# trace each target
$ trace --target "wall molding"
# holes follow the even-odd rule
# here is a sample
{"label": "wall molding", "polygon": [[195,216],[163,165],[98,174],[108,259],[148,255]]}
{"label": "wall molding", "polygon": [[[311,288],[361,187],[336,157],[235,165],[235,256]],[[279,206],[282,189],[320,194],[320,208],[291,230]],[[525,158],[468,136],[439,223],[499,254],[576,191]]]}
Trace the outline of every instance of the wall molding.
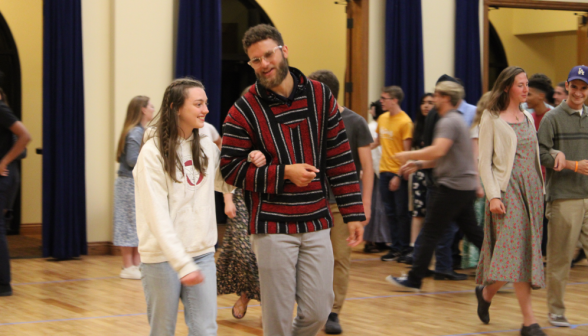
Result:
{"label": "wall molding", "polygon": [[88,255],[92,256],[101,255],[108,255],[121,256],[120,247],[112,245],[112,242],[104,241],[100,242],[88,242]]}
{"label": "wall molding", "polygon": [[24,223],[20,225],[20,230],[19,234],[22,235],[29,236],[38,235],[42,235],[42,223]]}

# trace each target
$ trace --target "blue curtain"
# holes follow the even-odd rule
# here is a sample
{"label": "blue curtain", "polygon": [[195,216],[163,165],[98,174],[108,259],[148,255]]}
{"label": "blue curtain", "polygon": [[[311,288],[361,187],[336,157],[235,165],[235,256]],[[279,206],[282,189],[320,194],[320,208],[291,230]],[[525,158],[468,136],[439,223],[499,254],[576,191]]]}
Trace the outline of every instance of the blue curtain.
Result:
{"label": "blue curtain", "polygon": [[481,96],[482,92],[482,83],[480,51],[479,20],[479,1],[467,0],[456,0],[456,19],[455,42],[455,77],[459,78],[463,82],[466,93],[466,101],[475,105]]}
{"label": "blue curtain", "polygon": [[81,0],[44,0],[43,17],[44,34],[43,39],[43,256],[61,259],[69,259],[87,253],[86,226],[84,125],[84,93],[82,48]]}
{"label": "blue curtain", "polygon": [[420,105],[419,99],[424,94],[424,76],[422,30],[421,0],[386,0],[386,39],[385,68],[385,86],[396,85],[401,87],[406,95],[401,105],[402,109],[413,118]]}
{"label": "blue curtain", "polygon": [[203,81],[209,101],[209,113],[206,119],[220,131],[221,119],[220,103],[222,50],[221,45],[221,0],[180,0],[179,11],[176,63],[175,74],[176,78],[188,76]]}

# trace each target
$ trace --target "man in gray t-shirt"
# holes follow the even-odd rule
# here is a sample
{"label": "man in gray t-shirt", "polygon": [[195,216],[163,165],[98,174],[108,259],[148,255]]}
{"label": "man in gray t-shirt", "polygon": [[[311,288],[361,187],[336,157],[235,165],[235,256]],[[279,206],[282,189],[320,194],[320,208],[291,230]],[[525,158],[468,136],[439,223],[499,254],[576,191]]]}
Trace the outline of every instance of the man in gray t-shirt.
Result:
{"label": "man in gray t-shirt", "polygon": [[451,140],[453,144],[445,155],[439,158],[436,163],[433,173],[437,184],[458,190],[474,190],[477,186],[477,173],[474,164],[472,144],[470,133],[460,112],[454,109],[446,113],[438,122],[435,127],[434,139],[446,139]]}
{"label": "man in gray t-shirt", "polygon": [[[334,266],[333,287],[335,298],[331,313],[325,326],[325,333],[330,334],[339,334],[343,332],[339,322],[338,315],[346,298],[349,276],[351,249],[346,240],[348,229],[338,208],[330,186],[329,185],[330,203],[330,208],[333,215],[333,225],[330,236],[332,245],[335,264]],[[372,163],[371,150],[369,146],[373,141],[370,130],[364,118],[347,108],[338,106],[343,120],[353,158],[359,179],[363,168],[363,175],[360,181],[362,185],[362,198],[366,219],[364,226],[369,222],[374,173]],[[319,70],[309,75],[308,79],[319,81],[328,87],[336,98],[339,90],[339,83],[334,73],[328,70]],[[337,188],[337,184],[333,183],[333,187]]]}
{"label": "man in gray t-shirt", "polygon": [[419,291],[438,242],[451,223],[455,222],[474,245],[480,248],[483,241],[483,231],[477,224],[474,208],[477,183],[470,137],[468,129],[460,114],[456,110],[457,103],[462,99],[464,92],[462,86],[456,83],[447,81],[437,84],[434,95],[435,106],[441,118],[435,126],[435,136],[432,145],[416,151],[399,153],[395,157],[402,162],[416,159],[407,165],[413,170],[425,168],[434,168],[434,172],[438,186],[434,191],[427,207],[425,222],[420,235],[420,248],[414,259],[413,266],[407,277],[397,277],[389,276],[385,279],[401,291]]}

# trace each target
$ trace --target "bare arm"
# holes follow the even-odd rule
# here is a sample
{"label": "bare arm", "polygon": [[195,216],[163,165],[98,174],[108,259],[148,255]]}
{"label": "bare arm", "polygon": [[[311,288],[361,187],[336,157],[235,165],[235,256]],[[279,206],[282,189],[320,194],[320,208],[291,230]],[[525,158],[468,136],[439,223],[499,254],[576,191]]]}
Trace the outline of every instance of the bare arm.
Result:
{"label": "bare arm", "polygon": [[453,142],[451,139],[441,138],[436,138],[431,146],[426,147],[422,149],[414,151],[406,151],[396,154],[397,159],[404,163],[409,160],[413,160],[434,161],[446,155],[449,150],[453,144]]}
{"label": "bare arm", "polygon": [[379,137],[376,137],[373,142],[369,145],[370,149],[374,149],[378,147],[379,145],[380,147],[380,144]]}
{"label": "bare arm", "polygon": [[26,146],[31,140],[30,134],[22,122],[17,121],[9,128],[11,132],[17,136],[17,140],[10,150],[0,161],[0,174],[3,174],[5,171],[7,166],[25,150]]}
{"label": "bare arm", "polygon": [[412,138],[408,138],[408,139],[403,140],[403,150],[406,151],[410,151],[412,147]]}
{"label": "bare arm", "polygon": [[364,212],[366,216],[366,220],[363,222],[364,226],[368,224],[371,216],[371,209],[372,195],[374,180],[374,173],[371,152],[370,145],[362,147],[358,148],[359,161],[360,160],[363,172],[361,180],[363,188],[362,193],[362,200],[364,207]]}

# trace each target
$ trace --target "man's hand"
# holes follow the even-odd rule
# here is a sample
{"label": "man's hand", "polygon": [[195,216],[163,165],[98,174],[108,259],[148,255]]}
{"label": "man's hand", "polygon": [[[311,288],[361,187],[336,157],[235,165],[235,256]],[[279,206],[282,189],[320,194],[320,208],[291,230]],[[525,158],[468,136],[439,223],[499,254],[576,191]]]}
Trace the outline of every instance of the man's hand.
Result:
{"label": "man's hand", "polygon": [[256,150],[249,153],[248,161],[252,162],[258,168],[263,166],[266,165],[266,160],[265,156],[261,151],[257,150]]}
{"label": "man's hand", "polygon": [[201,273],[200,271],[195,271],[186,275],[180,279],[182,285],[187,286],[193,286],[201,283],[204,281],[204,277]]}
{"label": "man's hand", "polygon": [[566,166],[566,158],[564,153],[562,152],[560,152],[556,155],[555,160],[554,167],[553,169],[558,172],[563,170]]}
{"label": "man's hand", "polygon": [[485,196],[485,193],[483,188],[480,184],[476,189],[476,196],[479,198],[481,198]]}
{"label": "man's hand", "polygon": [[583,174],[584,175],[588,175],[588,160],[581,160],[583,161],[578,161],[578,166],[577,173]]}
{"label": "man's hand", "polygon": [[402,174],[406,180],[408,176],[414,173],[419,169],[417,164],[416,161],[407,161],[400,169],[400,174]]}
{"label": "man's hand", "polygon": [[360,244],[363,240],[363,234],[364,230],[363,226],[361,222],[355,221],[347,223],[350,234],[350,236],[346,239],[350,247],[354,247]]}
{"label": "man's hand", "polygon": [[1,162],[0,163],[0,176],[5,176],[5,177],[9,175],[9,170],[7,169],[7,165]]}
{"label": "man's hand", "polygon": [[389,185],[389,190],[393,192],[399,189],[401,182],[400,177],[396,175],[390,180]]}
{"label": "man's hand", "polygon": [[298,187],[304,187],[308,185],[316,176],[319,171],[318,169],[310,165],[306,164],[294,164],[290,165],[285,165],[285,179],[288,179]]}

